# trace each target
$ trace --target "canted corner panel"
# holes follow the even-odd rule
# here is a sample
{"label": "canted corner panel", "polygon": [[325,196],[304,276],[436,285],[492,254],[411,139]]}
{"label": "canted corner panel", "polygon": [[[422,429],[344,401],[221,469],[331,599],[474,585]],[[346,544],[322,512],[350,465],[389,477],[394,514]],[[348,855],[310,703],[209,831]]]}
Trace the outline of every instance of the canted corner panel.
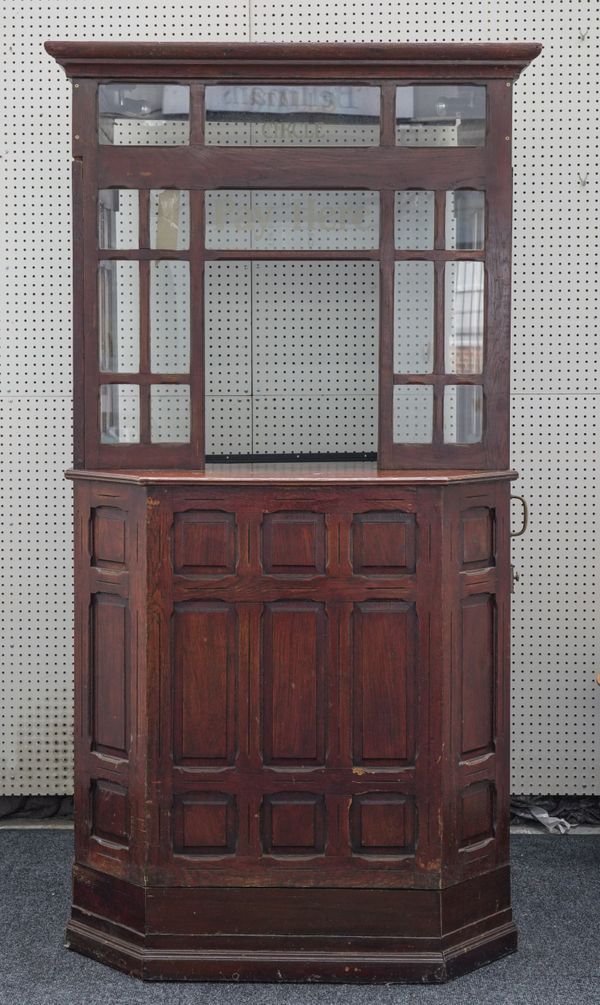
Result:
{"label": "canted corner panel", "polygon": [[268,764],[307,765],[317,766],[324,763],[326,746],[325,708],[327,617],[324,603],[309,601],[282,601],[265,603],[262,617],[261,636],[262,750],[264,762]]}
{"label": "canted corner panel", "polygon": [[106,566],[110,568],[125,568],[128,562],[127,547],[127,512],[115,506],[98,506],[91,509],[91,565],[96,566]]}
{"label": "canted corner panel", "polygon": [[381,766],[397,764],[408,765],[414,761],[415,728],[413,717],[416,665],[416,616],[414,604],[386,599],[355,603],[352,614],[352,666],[353,760],[356,765]]}
{"label": "canted corner panel", "polygon": [[176,796],[174,801],[172,818],[173,822],[173,849],[175,854],[185,856],[216,856],[231,855],[235,853],[238,835],[238,817],[236,799],[233,795],[216,791],[187,793]]}
{"label": "canted corner panel", "polygon": [[279,511],[263,515],[262,527],[262,565],[265,573],[273,575],[302,576],[322,575],[326,572],[327,550],[327,533],[324,513],[292,511]]}
{"label": "canted corner panel", "polygon": [[129,688],[130,666],[129,644],[130,623],[127,599],[113,594],[97,593],[92,596],[90,612],[91,699],[90,718],[90,730],[93,749],[116,757],[127,758],[129,749]]}
{"label": "canted corner panel", "polygon": [[238,616],[234,605],[218,600],[181,602],[175,605],[172,618],[173,750],[174,763],[185,765],[230,765],[234,763],[237,750],[236,723],[236,693],[239,670],[239,627]]}
{"label": "canted corner panel", "polygon": [[355,855],[366,856],[404,856],[414,854],[416,829],[415,820],[415,805],[412,797],[390,792],[369,792],[353,796],[350,808],[350,830],[352,851]]}
{"label": "canted corner panel", "polygon": [[490,781],[484,780],[473,784],[462,790],[459,796],[459,852],[472,852],[493,839],[495,834],[496,794],[494,783]]}
{"label": "canted corner panel", "polygon": [[497,635],[496,598],[490,594],[478,594],[462,600],[461,621],[462,641],[461,690],[461,743],[460,754],[463,759],[471,758],[493,750],[495,738]]}
{"label": "canted corner panel", "polygon": [[411,573],[415,568],[415,515],[394,511],[372,512],[354,514],[351,532],[351,544],[353,571],[357,574],[368,576],[392,575]]}
{"label": "canted corner panel", "polygon": [[284,856],[302,856],[324,854],[326,836],[325,801],[323,795],[304,792],[281,792],[265,796],[261,810],[261,840],[262,848],[265,853]]}
{"label": "canted corner panel", "polygon": [[463,568],[474,568],[491,566],[495,564],[495,540],[496,522],[495,509],[488,506],[474,506],[461,511],[461,560]]}
{"label": "canted corner panel", "polygon": [[93,779],[91,786],[91,833],[92,837],[124,849],[128,848],[130,837],[130,821],[128,792],[126,788],[116,782],[100,779]]}
{"label": "canted corner panel", "polygon": [[175,513],[173,533],[173,566],[175,574],[203,576],[219,576],[236,573],[238,549],[236,518],[234,513],[220,511],[198,510],[188,510]]}

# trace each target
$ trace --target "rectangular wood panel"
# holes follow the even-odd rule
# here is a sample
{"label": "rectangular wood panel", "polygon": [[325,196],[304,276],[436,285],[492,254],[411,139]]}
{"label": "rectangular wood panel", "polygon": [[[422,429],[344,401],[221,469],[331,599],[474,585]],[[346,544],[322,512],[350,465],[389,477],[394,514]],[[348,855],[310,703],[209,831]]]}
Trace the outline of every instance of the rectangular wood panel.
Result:
{"label": "rectangular wood panel", "polygon": [[96,837],[122,847],[127,847],[129,842],[129,815],[128,792],[121,784],[104,780],[93,780],[91,788],[91,800],[92,834]]}
{"label": "rectangular wood panel", "polygon": [[353,754],[355,763],[410,763],[414,757],[414,710],[412,702],[414,686],[416,650],[415,643],[416,618],[413,604],[397,601],[368,601],[354,605],[353,616]]}
{"label": "rectangular wood panel", "polygon": [[462,601],[462,728],[461,751],[463,756],[473,755],[491,749],[494,743],[495,693],[495,638],[496,632],[495,599],[491,594],[479,594]]}
{"label": "rectangular wood panel", "polygon": [[236,752],[235,719],[235,705],[238,650],[238,620],[234,605],[217,601],[196,601],[176,604],[173,617],[174,743],[174,758],[177,763],[233,764]]}
{"label": "rectangular wood panel", "polygon": [[265,604],[263,618],[262,647],[263,729],[263,755],[266,762],[280,762],[323,763],[325,747],[325,695],[324,691],[326,616],[324,604],[310,601],[279,601]]}
{"label": "rectangular wood panel", "polygon": [[92,748],[126,758],[129,745],[128,710],[129,642],[127,600],[117,595],[98,593],[92,597],[90,624],[91,632],[91,728]]}

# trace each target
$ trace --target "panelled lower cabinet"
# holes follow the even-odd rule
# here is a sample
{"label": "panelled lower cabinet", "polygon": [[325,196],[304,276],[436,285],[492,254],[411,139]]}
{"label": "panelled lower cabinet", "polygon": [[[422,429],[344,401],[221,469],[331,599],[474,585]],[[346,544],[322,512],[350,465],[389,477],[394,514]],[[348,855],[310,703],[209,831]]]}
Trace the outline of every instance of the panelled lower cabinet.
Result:
{"label": "panelled lower cabinet", "polygon": [[539,50],[539,45],[291,45],[53,42],[46,46],[73,80],[75,464],[76,618],[76,857],[69,946],[146,980],[443,981],[515,950],[508,863],[508,710],[510,563],[509,397],[512,84]]}

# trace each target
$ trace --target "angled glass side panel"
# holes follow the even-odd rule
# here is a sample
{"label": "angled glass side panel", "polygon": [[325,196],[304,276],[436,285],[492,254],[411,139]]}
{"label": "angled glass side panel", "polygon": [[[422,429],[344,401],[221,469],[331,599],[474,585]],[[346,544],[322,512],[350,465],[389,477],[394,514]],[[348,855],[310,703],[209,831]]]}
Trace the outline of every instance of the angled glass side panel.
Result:
{"label": "angled glass side panel", "polygon": [[166,83],[137,83],[115,82],[98,85],[98,141],[102,145],[137,146],[173,146],[189,144],[190,125],[189,120],[189,86]]}
{"label": "angled glass side panel", "polygon": [[98,190],[98,246],[103,249],[131,250],[139,248],[139,192],[135,189],[127,189],[112,188]]}
{"label": "angled glass side panel", "polygon": [[445,231],[445,248],[451,250],[483,250],[485,240],[485,192],[473,190],[459,190],[446,192]]}
{"label": "angled glass side panel", "polygon": [[111,444],[140,443],[140,398],[139,385],[112,383],[100,385],[100,416],[101,444]]}
{"label": "angled glass side panel", "polygon": [[393,391],[393,442],[400,444],[431,444],[433,437],[433,387],[429,385],[395,385]]}
{"label": "angled glass side panel", "polygon": [[98,323],[99,345],[99,368],[102,373],[134,373],[139,370],[140,358],[140,299],[139,266],[138,261],[116,260],[100,260],[98,267]]}
{"label": "angled glass side panel", "polygon": [[444,299],[445,369],[446,373],[465,374],[477,374],[482,372],[484,352],[484,328],[485,274],[484,263],[480,261],[454,261],[445,263]]}
{"label": "angled glass side panel", "polygon": [[405,147],[439,147],[484,146],[486,136],[486,87],[482,85],[436,83],[398,86],[396,90],[396,144]]}
{"label": "angled glass side panel", "polygon": [[463,385],[449,385],[444,388],[444,442],[448,444],[460,444],[465,445],[481,442],[483,430],[483,386],[477,385],[461,384]]}

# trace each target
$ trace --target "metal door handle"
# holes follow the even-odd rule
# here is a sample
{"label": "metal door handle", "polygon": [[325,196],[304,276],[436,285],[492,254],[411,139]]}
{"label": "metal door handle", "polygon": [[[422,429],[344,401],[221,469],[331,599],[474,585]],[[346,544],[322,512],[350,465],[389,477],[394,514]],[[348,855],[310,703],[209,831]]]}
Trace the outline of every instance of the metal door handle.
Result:
{"label": "metal door handle", "polygon": [[527,502],[524,496],[518,495],[510,495],[511,500],[518,500],[522,506],[522,525],[520,530],[510,532],[510,538],[516,538],[524,535],[528,527],[529,521],[529,511]]}

